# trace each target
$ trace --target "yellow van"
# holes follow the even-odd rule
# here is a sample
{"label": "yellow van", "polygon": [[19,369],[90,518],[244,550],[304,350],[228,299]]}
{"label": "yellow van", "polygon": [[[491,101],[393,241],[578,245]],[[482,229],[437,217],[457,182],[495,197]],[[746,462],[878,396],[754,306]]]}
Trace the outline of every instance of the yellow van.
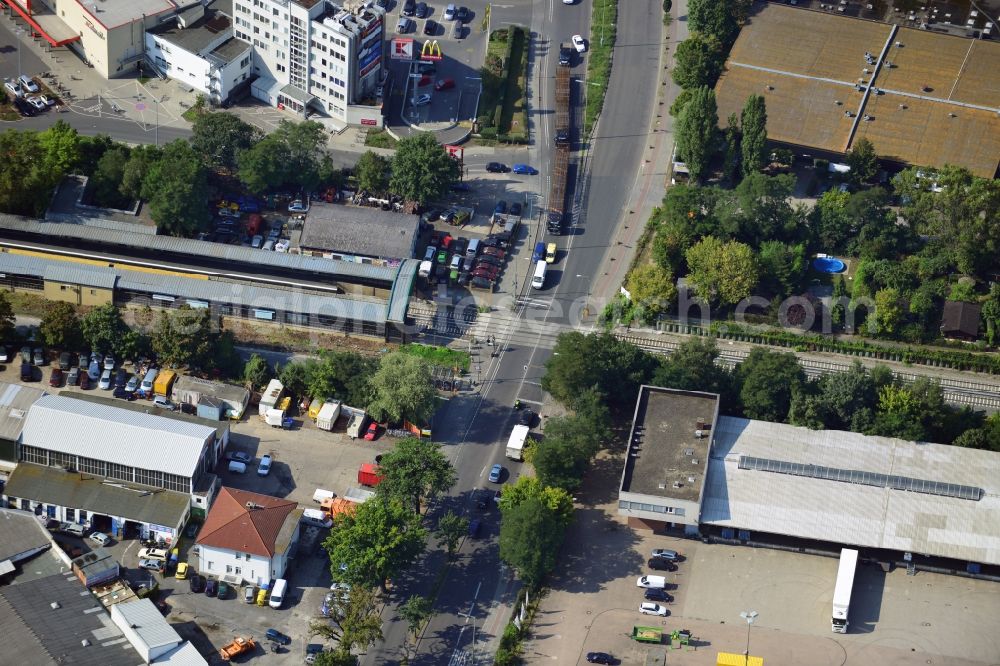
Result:
{"label": "yellow van", "polygon": [[546,263],[550,264],[555,263],[557,256],[557,247],[555,242],[549,242],[546,249],[545,259]]}
{"label": "yellow van", "polygon": [[314,398],[310,404],[308,411],[308,417],[314,421],[316,420],[322,407],[325,402],[323,399],[318,398]]}

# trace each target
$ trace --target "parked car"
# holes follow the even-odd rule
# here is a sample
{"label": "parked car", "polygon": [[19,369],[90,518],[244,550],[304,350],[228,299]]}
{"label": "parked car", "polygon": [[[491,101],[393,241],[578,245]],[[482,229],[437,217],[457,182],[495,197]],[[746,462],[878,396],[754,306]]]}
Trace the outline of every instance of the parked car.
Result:
{"label": "parked car", "polygon": [[375,422],[370,423],[366,432],[364,436],[364,440],[369,441],[374,441],[378,434],[378,424]]}
{"label": "parked car", "polygon": [[8,81],[4,83],[4,88],[14,96],[15,100],[23,97],[24,93],[18,83]]}
{"label": "parked car", "polygon": [[677,570],[677,565],[667,560],[659,558],[650,558],[647,563],[649,569],[661,571],[670,571],[672,572]]}
{"label": "parked car", "polygon": [[530,175],[538,175],[538,170],[531,166],[526,164],[514,164],[511,169],[515,174]]}
{"label": "parked car", "polygon": [[455,4],[448,4],[444,10],[443,19],[447,21],[455,20],[456,16],[457,9]]}
{"label": "parked car", "polygon": [[645,590],[644,598],[648,601],[671,602],[673,601],[673,597],[663,589],[650,588]]}
{"label": "parked car", "polygon": [[513,216],[521,216],[522,212],[522,206],[520,202],[514,202],[510,204],[509,214]]}
{"label": "parked car", "polygon": [[587,49],[586,43],[581,35],[573,35],[571,39],[573,46],[578,53],[584,53]]}
{"label": "parked car", "polygon": [[503,200],[499,200],[496,204],[494,210],[494,215],[499,215],[507,213],[507,203]]}
{"label": "parked car", "polygon": [[115,358],[109,354],[104,357],[103,362],[103,368],[106,370],[113,370],[115,367]]}
{"label": "parked car", "polygon": [[137,375],[133,375],[128,381],[125,386],[126,391],[131,393],[136,391],[138,387],[140,379]]}
{"label": "parked car", "polygon": [[430,94],[422,94],[416,98],[414,102],[414,106],[421,106],[430,104],[432,98]]}
{"label": "parked car", "polygon": [[502,259],[494,256],[484,254],[477,258],[475,267],[483,265],[487,265],[501,268],[504,263]]}
{"label": "parked car", "polygon": [[111,542],[111,538],[106,534],[102,532],[96,531],[88,535],[88,538],[101,546],[108,546]]}
{"label": "parked car", "polygon": [[218,585],[217,598],[220,599],[227,599],[230,588],[229,584],[224,581],[219,581]]}
{"label": "parked car", "polygon": [[409,32],[410,28],[411,20],[405,16],[401,16],[397,23],[397,33],[401,34],[405,34]]}
{"label": "parked car", "polygon": [[402,11],[403,16],[412,16],[415,14],[416,6],[416,0],[405,0],[404,5]]}
{"label": "parked car", "polygon": [[102,390],[110,390],[112,382],[111,374],[111,370],[104,370],[100,377],[98,387]]}
{"label": "parked car", "polygon": [[81,373],[79,367],[73,367],[68,371],[66,379],[66,386],[77,386],[79,382]]}
{"label": "parked car", "polygon": [[189,566],[187,562],[182,562],[177,565],[175,573],[175,578],[179,580],[183,580],[187,578],[189,574]]}
{"label": "parked car", "polygon": [[505,257],[506,253],[502,250],[498,248],[494,247],[485,247],[483,250],[483,254],[486,256],[492,256],[496,257],[502,261]]}
{"label": "parked car", "polygon": [[29,382],[34,381],[34,366],[29,363],[22,363],[20,370],[20,380],[23,382]]}
{"label": "parked car", "polygon": [[432,36],[436,33],[437,29],[437,24],[434,20],[430,19],[426,19],[423,30],[424,35]]}
{"label": "parked car", "polygon": [[18,78],[18,82],[24,90],[30,93],[34,93],[39,92],[40,89],[37,83],[29,76],[25,74],[21,74]]}
{"label": "parked car", "polygon": [[227,460],[241,462],[245,464],[249,464],[253,459],[253,457],[247,453],[240,451],[231,451],[226,456]]}
{"label": "parked car", "polygon": [[472,272],[472,277],[483,277],[495,282],[501,270],[498,267],[487,265],[479,265],[474,268]]}
{"label": "parked car", "polygon": [[47,109],[46,104],[36,96],[26,98],[27,103],[28,103],[38,111],[43,111]]}
{"label": "parked car", "polygon": [[139,568],[157,572],[162,572],[165,567],[164,561],[151,559],[141,559],[139,562]]}
{"label": "parked car", "polygon": [[37,346],[33,351],[32,361],[34,365],[39,366],[45,365],[46,361],[45,355],[43,349]]}
{"label": "parked car", "polygon": [[488,479],[491,482],[495,483],[499,483],[501,479],[504,470],[502,465],[498,464],[494,464],[491,468]]}
{"label": "parked car", "polygon": [[328,592],[324,597],[320,607],[320,614],[324,617],[329,617],[331,613],[336,607],[336,603],[338,599],[338,595],[334,592]]}
{"label": "parked car", "polygon": [[11,349],[4,345],[0,345],[0,363],[7,363],[11,361]]}
{"label": "parked car", "polygon": [[288,212],[295,213],[307,213],[310,208],[310,204],[308,199],[303,200],[301,199],[296,199],[289,204],[288,208]]}
{"label": "parked car", "polygon": [[651,557],[656,558],[660,558],[671,561],[680,561],[682,558],[680,554],[675,550],[669,549],[654,549],[651,553]]}
{"label": "parked car", "polygon": [[647,602],[640,603],[640,613],[648,615],[654,615],[664,617],[670,613],[665,607],[655,603]]}
{"label": "parked car", "polygon": [[51,371],[49,382],[51,387],[61,387],[64,379],[63,372],[60,368],[54,367]]}
{"label": "parked car", "polygon": [[120,369],[116,372],[114,384],[116,388],[124,388],[129,378],[129,374],[124,369]]}
{"label": "parked car", "polygon": [[503,164],[498,162],[489,162],[486,167],[487,172],[494,173],[505,173],[511,170],[510,168]]}
{"label": "parked car", "polygon": [[64,371],[69,370],[72,365],[72,355],[69,351],[65,351],[60,354],[59,359],[59,368]]}
{"label": "parked car", "polygon": [[418,18],[426,18],[429,13],[429,9],[427,3],[422,1],[417,3],[415,10],[415,16]]}
{"label": "parked car", "polygon": [[79,383],[81,390],[89,390],[91,386],[91,381],[89,375],[86,373],[81,373]]}
{"label": "parked car", "polygon": [[199,593],[203,591],[205,587],[206,583],[205,578],[200,575],[196,574],[190,578],[189,585],[190,591],[193,593]]}
{"label": "parked car", "polygon": [[461,23],[467,22],[470,18],[469,11],[465,6],[459,6],[455,14],[455,20]]}
{"label": "parked car", "polygon": [[256,593],[255,589],[253,585],[246,585],[243,589],[243,598],[245,603],[250,604],[254,604],[256,597]]}
{"label": "parked car", "polygon": [[155,396],[153,400],[153,406],[169,411],[173,411],[177,408],[170,400],[163,396]]}
{"label": "parked car", "polygon": [[455,83],[454,79],[450,78],[445,78],[437,81],[434,86],[435,90],[440,91],[451,89],[455,87]]}
{"label": "parked car", "polygon": [[213,597],[217,596],[218,590],[218,581],[212,579],[208,579],[205,584],[204,592],[206,596]]}
{"label": "parked car", "polygon": [[602,652],[587,652],[586,659],[588,663],[602,664],[609,665],[613,665],[618,663],[612,655]]}
{"label": "parked car", "polygon": [[258,464],[258,468],[257,473],[260,476],[268,476],[272,462],[272,457],[267,454],[262,456]]}
{"label": "parked car", "polygon": [[290,644],[291,638],[288,636],[273,628],[268,628],[265,633],[265,638],[270,641],[272,641],[284,646]]}
{"label": "parked car", "polygon": [[101,374],[101,370],[100,365],[96,360],[91,360],[88,369],[87,375],[91,381],[96,381],[100,378]]}

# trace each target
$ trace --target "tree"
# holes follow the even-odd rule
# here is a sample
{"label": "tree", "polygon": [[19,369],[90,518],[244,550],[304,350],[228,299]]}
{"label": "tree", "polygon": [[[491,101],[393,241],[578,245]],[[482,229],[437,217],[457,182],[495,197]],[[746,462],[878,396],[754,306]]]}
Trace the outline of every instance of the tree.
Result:
{"label": "tree", "polygon": [[805,240],[807,236],[803,213],[790,204],[790,197],[794,194],[795,177],[790,174],[770,176],[755,171],[747,174],[734,190],[727,196],[719,198],[715,211],[720,229],[755,248],[765,241],[778,240],[785,242],[797,242]]}
{"label": "tree", "polygon": [[707,174],[710,161],[715,149],[718,122],[717,109],[714,91],[707,87],[700,87],[693,92],[690,100],[679,114],[675,135],[677,152],[687,165],[692,179],[696,182],[702,181]]}
{"label": "tree", "polygon": [[726,149],[724,160],[724,176],[727,181],[734,184],[738,182],[738,177],[741,172],[740,145],[740,129],[738,116],[734,113],[731,113],[727,120],[727,126],[725,130],[724,137]]}
{"label": "tree", "polygon": [[78,165],[80,158],[80,137],[76,129],[71,126],[65,121],[60,119],[48,128],[38,133],[39,144],[41,149],[42,169],[53,176],[60,174],[56,182],[61,179],[62,175],[68,173]]}
{"label": "tree", "polygon": [[677,292],[673,275],[667,270],[658,264],[644,264],[633,269],[627,281],[627,288],[631,296],[631,301],[641,308],[647,320],[652,320],[670,308],[672,303],[676,300]]}
{"label": "tree", "polygon": [[[317,654],[314,661],[312,662],[314,666],[357,666],[358,662],[358,658],[347,650],[343,649],[338,649],[331,651],[324,651]],[[311,624],[318,624],[316,621]]]}
{"label": "tree", "polygon": [[46,346],[64,349],[77,347],[82,343],[83,337],[80,320],[74,306],[66,302],[54,302],[48,306],[40,321],[39,332],[42,340]]}
{"label": "tree", "polygon": [[389,160],[373,151],[369,150],[362,154],[355,166],[354,173],[360,189],[372,192],[384,192],[388,188],[389,178]]}
{"label": "tree", "polygon": [[16,327],[16,317],[6,292],[0,291],[0,339],[9,340],[13,338]]}
{"label": "tree", "polygon": [[524,501],[502,512],[499,543],[501,559],[515,569],[524,583],[531,589],[535,589],[554,566],[565,534],[565,526],[555,512],[550,509],[537,497],[529,497]]}
{"label": "tree", "polygon": [[459,543],[468,530],[469,524],[468,519],[449,510],[438,519],[438,524],[437,535],[440,542],[446,544],[448,556],[452,558],[457,550]]}
{"label": "tree", "polygon": [[858,230],[848,247],[849,251],[866,258],[894,259],[909,251],[918,243],[913,229],[908,225],[897,224],[897,214],[892,208],[888,194],[883,188],[871,188],[851,194],[844,212],[853,219],[853,226]]}
{"label": "tree", "polygon": [[76,166],[80,173],[88,174],[92,173],[96,170],[98,162],[105,153],[113,148],[128,148],[117,143],[107,134],[98,134],[93,136],[81,136],[79,142],[79,157]]}
{"label": "tree", "polygon": [[199,368],[205,367],[211,360],[217,335],[213,328],[211,317],[208,309],[195,309],[186,304],[175,310],[160,312],[158,321],[151,338],[151,345],[161,363],[174,367],[187,366]]}
{"label": "tree", "polygon": [[572,491],[579,487],[590,458],[585,452],[576,447],[571,440],[547,437],[537,444],[532,462],[540,480],[543,485]]}
{"label": "tree", "polygon": [[370,401],[369,378],[379,366],[375,359],[365,357],[355,353],[320,350],[319,360],[308,378],[307,393],[312,397],[324,399],[331,398],[339,399],[348,404],[366,404]]}
{"label": "tree", "polygon": [[672,74],[673,81],[683,88],[693,89],[704,86],[713,87],[722,69],[725,58],[720,43],[714,37],[693,32],[688,38],[677,45],[675,56],[675,64]]}
{"label": "tree", "polygon": [[250,148],[264,137],[264,133],[259,129],[242,120],[239,116],[226,112],[211,112],[196,115],[192,128],[191,147],[199,154],[206,165],[217,166],[230,170],[236,169],[237,157],[241,152]]}
{"label": "tree", "polygon": [[94,199],[99,205],[112,208],[126,208],[129,203],[128,198],[123,195],[120,188],[123,181],[126,166],[129,160],[129,149],[125,146],[117,146],[108,150],[100,157],[90,178],[89,183],[92,188]]}
{"label": "tree", "polygon": [[0,163],[0,209],[7,213],[34,216],[42,214],[50,202],[52,191],[64,176],[69,165],[75,161],[69,153],[75,132],[61,120],[44,132],[8,130],[0,134],[0,154],[4,155]]}
{"label": "tree", "polygon": [[431,600],[418,594],[407,598],[405,602],[399,605],[398,612],[401,618],[406,621],[409,631],[415,639],[418,635],[422,626],[433,614],[433,606]]}
{"label": "tree", "polygon": [[805,381],[805,375],[794,354],[772,351],[760,348],[754,348],[744,361],[737,366],[735,376],[744,413],[749,418],[767,421],[784,422],[788,414],[793,391],[801,389]]}
{"label": "tree", "polygon": [[554,353],[546,362],[546,372],[542,379],[542,388],[565,405],[572,405],[580,394],[590,388],[595,388],[611,407],[625,407],[634,403],[640,385],[648,381],[658,364],[656,358],[633,345],[606,334],[585,335],[576,331],[560,334],[555,345]]}
{"label": "tree", "polygon": [[293,184],[307,191],[313,191],[324,178],[329,178],[332,170],[326,150],[327,136],[325,127],[317,121],[294,122],[283,120],[272,134],[286,147],[288,160],[285,166],[285,182]]}
{"label": "tree", "polygon": [[301,395],[305,395],[313,375],[318,364],[316,360],[312,359],[304,359],[306,360],[294,361],[278,369],[277,373],[279,380],[287,391],[293,394]]}
{"label": "tree", "polygon": [[125,324],[117,307],[112,304],[106,304],[95,308],[86,314],[81,321],[81,327],[84,338],[94,351],[100,350],[105,353],[110,352],[120,358],[130,358],[138,342],[138,335]]}
{"label": "tree", "polygon": [[420,517],[396,499],[378,495],[357,506],[353,513],[341,513],[334,518],[334,524],[324,545],[330,556],[332,574],[335,580],[350,583],[353,587],[384,586],[387,580],[395,576],[418,558],[425,548],[426,530],[420,523]]}
{"label": "tree", "polygon": [[739,19],[741,9],[734,0],[690,0],[688,4],[688,14],[689,30],[696,32],[713,36],[726,46],[730,45],[734,40],[739,29]]}
{"label": "tree", "polygon": [[391,191],[407,200],[422,203],[442,197],[447,192],[449,185],[460,176],[460,164],[447,153],[431,132],[420,132],[414,136],[406,137],[398,142],[392,161],[390,184]]}
{"label": "tree", "polygon": [[745,177],[752,173],[758,172],[767,164],[767,131],[766,127],[767,117],[765,100],[763,96],[755,94],[748,96],[741,115],[742,140],[741,144],[742,164],[742,172]]}
{"label": "tree", "polygon": [[758,268],[756,260],[750,247],[736,241],[724,242],[712,236],[707,236],[688,250],[685,254],[689,269],[688,280],[697,295],[709,303],[735,304],[750,295],[758,280]]}
{"label": "tree", "polygon": [[874,297],[875,305],[874,311],[867,320],[869,331],[872,335],[883,337],[890,337],[896,333],[903,320],[904,313],[901,303],[901,295],[898,289],[892,288],[886,288],[876,292]]}
{"label": "tree", "polygon": [[696,390],[727,395],[731,390],[731,377],[728,371],[716,363],[719,353],[716,343],[712,338],[691,337],[684,340],[676,350],[665,359],[654,375],[652,381],[654,385],[684,390]]}
{"label": "tree", "polygon": [[847,163],[850,168],[850,178],[855,184],[860,185],[872,182],[878,173],[878,159],[873,144],[865,136],[854,143],[847,156]]}
{"label": "tree", "polygon": [[288,173],[288,164],[291,158],[289,148],[276,134],[270,134],[250,148],[237,155],[238,175],[239,179],[252,193],[260,195],[270,188],[279,187],[285,184]]}
{"label": "tree", "polygon": [[562,526],[568,526],[572,520],[574,509],[573,498],[566,490],[559,488],[544,486],[537,477],[529,476],[520,476],[515,483],[503,485],[499,506],[502,513],[507,512],[530,499],[536,499],[555,515]]}
{"label": "tree", "polygon": [[245,387],[250,391],[254,392],[258,392],[264,389],[273,376],[273,369],[268,361],[257,353],[253,353],[244,366],[243,382]]}
{"label": "tree", "polygon": [[846,250],[849,240],[855,235],[856,231],[852,217],[846,211],[848,202],[851,197],[850,193],[842,191],[838,188],[832,188],[820,196],[810,215],[810,224],[817,241],[821,250],[827,253],[834,253]]}
{"label": "tree", "polygon": [[207,172],[188,142],[182,139],[177,139],[164,147],[161,158],[151,165],[142,183],[142,197],[148,201],[152,218],[156,221],[159,229],[172,236],[189,237],[206,228],[211,218],[205,203],[210,198],[207,180]]}
{"label": "tree", "polygon": [[363,586],[352,586],[346,597],[341,597],[335,600],[334,611],[326,621],[319,620],[311,622],[309,626],[311,637],[316,635],[339,643],[338,648],[332,652],[323,654],[341,655],[329,663],[336,664],[348,664],[357,663],[348,660],[351,650],[368,648],[383,638],[378,600],[372,588]]}
{"label": "tree", "polygon": [[419,513],[422,503],[430,500],[449,489],[457,479],[457,473],[442,451],[441,446],[427,439],[408,437],[399,441],[393,450],[383,455],[379,466],[382,479],[376,489],[377,493],[388,498],[394,498],[412,507],[415,512]]}
{"label": "tree", "polygon": [[119,189],[122,195],[131,200],[137,200],[141,198],[144,179],[154,164],[159,161],[162,151],[158,146],[140,145],[130,149],[129,159],[123,169],[122,179]]}
{"label": "tree", "polygon": [[808,265],[808,260],[806,256],[806,248],[804,244],[791,245],[775,240],[761,243],[758,255],[759,273],[763,278],[763,286],[769,293],[774,294],[782,298],[796,293],[802,282]]}
{"label": "tree", "polygon": [[981,312],[981,316],[988,344],[994,346],[1000,338],[1000,284],[994,283],[991,287],[989,296],[983,304]]}
{"label": "tree", "polygon": [[435,410],[437,394],[433,385],[429,362],[419,357],[399,352],[384,354],[380,359],[378,368],[371,377],[370,384],[372,398],[368,405],[368,410],[376,420],[398,423],[404,420],[420,424],[427,423]]}

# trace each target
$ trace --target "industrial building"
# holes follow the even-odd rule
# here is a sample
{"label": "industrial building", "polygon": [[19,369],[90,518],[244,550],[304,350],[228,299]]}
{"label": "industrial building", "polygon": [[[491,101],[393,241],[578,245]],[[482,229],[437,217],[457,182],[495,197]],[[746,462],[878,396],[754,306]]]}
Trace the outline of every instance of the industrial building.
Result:
{"label": "industrial building", "polygon": [[244,387],[199,378],[187,375],[180,375],[175,382],[172,391],[172,399],[175,403],[192,405],[196,407],[198,415],[203,418],[219,420],[223,418],[240,419],[249,403],[251,393]]}
{"label": "industrial building", "polygon": [[42,390],[17,384],[0,382],[0,482],[5,482],[17,464],[17,445],[21,435],[29,408],[46,393]]}
{"label": "industrial building", "polygon": [[4,488],[4,505],[62,521],[75,523],[122,538],[162,539],[173,542],[194,511],[207,512],[219,484],[212,471],[222,453],[213,428],[72,398],[52,395],[42,397],[29,410],[18,449],[18,464]]}
{"label": "industrial building", "polygon": [[635,528],[680,529],[688,535],[746,544],[795,543],[808,547],[856,547],[878,560],[971,573],[1000,566],[1000,527],[994,518],[1000,506],[1000,453],[837,431],[816,431],[794,426],[718,415],[719,395],[642,386],[637,402],[619,494],[619,512]]}
{"label": "industrial building", "polygon": [[299,243],[302,254],[356,263],[393,266],[398,266],[405,260],[414,258],[419,232],[419,216],[402,212],[385,211],[380,208],[364,207],[322,203],[313,203],[306,217]]}
{"label": "industrial building", "polygon": [[981,178],[994,178],[1000,166],[1000,70],[1000,42],[962,37],[766,2],[748,19],[732,49],[716,88],[719,120],[724,123],[731,113],[739,114],[749,95],[762,95],[766,101],[768,139],[817,156],[841,157],[863,137],[871,141],[880,158],[903,165],[939,167],[949,164],[962,166]]}

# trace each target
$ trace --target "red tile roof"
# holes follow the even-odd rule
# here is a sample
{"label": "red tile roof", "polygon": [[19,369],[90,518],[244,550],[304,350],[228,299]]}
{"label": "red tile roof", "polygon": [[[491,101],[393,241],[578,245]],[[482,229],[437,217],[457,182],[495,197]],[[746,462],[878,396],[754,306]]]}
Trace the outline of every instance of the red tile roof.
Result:
{"label": "red tile roof", "polygon": [[297,503],[282,499],[227,487],[223,487],[215,500],[195,543],[212,547],[270,557],[275,554],[275,542],[287,518],[297,507]]}

